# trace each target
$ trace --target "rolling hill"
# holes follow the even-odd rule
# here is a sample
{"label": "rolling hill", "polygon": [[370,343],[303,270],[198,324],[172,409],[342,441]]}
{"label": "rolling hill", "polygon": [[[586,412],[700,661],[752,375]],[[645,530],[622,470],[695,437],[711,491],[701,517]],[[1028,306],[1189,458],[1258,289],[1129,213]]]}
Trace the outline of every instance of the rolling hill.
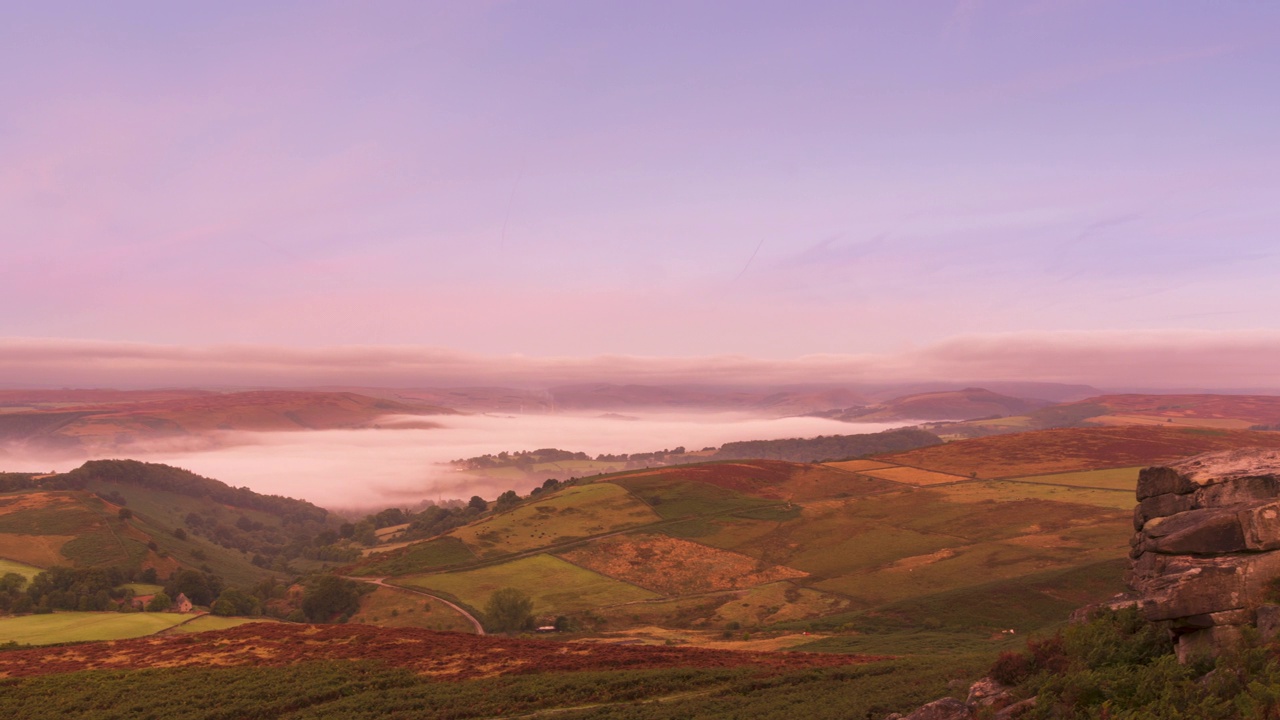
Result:
{"label": "rolling hill", "polygon": [[1178,427],[1166,424],[1065,428],[1013,433],[953,442],[877,457],[886,461],[965,477],[1004,478],[1038,474],[1158,464],[1205,452],[1246,447],[1280,447],[1280,434],[1242,430]]}
{"label": "rolling hill", "polygon": [[813,413],[818,416],[851,422],[880,422],[902,420],[967,420],[991,416],[1023,415],[1052,404],[1048,401],[1023,399],[1000,394],[981,388],[967,388],[955,391],[929,392],[902,396],[871,406],[834,411]]}
{"label": "rolling hill", "polygon": [[[10,402],[27,402],[0,414],[0,441],[19,441],[40,446],[106,448],[122,443],[167,437],[210,434],[225,431],[287,431],[368,427],[388,415],[436,415],[456,413],[448,408],[376,398],[351,393],[287,391],[257,391],[226,393],[176,392],[157,398],[154,394],[138,396],[100,391],[13,395]],[[36,398],[42,401],[35,407],[29,407]]]}
{"label": "rolling hill", "polygon": [[1085,400],[1078,404],[1094,405],[1105,409],[1105,413],[1091,418],[1091,422],[1114,424],[1145,424],[1156,423],[1242,429],[1255,425],[1280,426],[1280,396],[1199,394],[1161,395],[1128,394],[1124,395],[1103,395]]}
{"label": "rolling hill", "polygon": [[63,566],[87,568],[119,567],[131,570],[155,569],[160,579],[181,568],[205,570],[219,575],[231,585],[247,587],[283,571],[291,563],[298,568],[318,566],[312,557],[319,554],[311,542],[318,533],[336,528],[339,522],[322,509],[304,501],[262,495],[167,466],[133,461],[91,461],[68,473],[27,480],[25,489],[0,494],[0,557],[40,568]]}
{"label": "rolling hill", "polygon": [[[1005,593],[1030,582],[1038,589],[1019,594],[1027,609],[1017,620],[1000,618],[1024,631],[1056,622],[1071,603],[1104,597],[1118,590],[1130,527],[1133,476],[1128,487],[1051,487],[1034,483],[977,481],[967,477],[943,476],[945,481],[810,464],[747,459],[620,473],[570,485],[432,539],[369,557],[345,572],[438,594],[478,611],[495,590],[512,586],[529,594],[538,617],[568,616],[572,623],[595,634],[648,642],[712,643],[731,627],[774,638],[770,647],[803,645],[814,640],[793,631],[880,625],[879,615],[893,611],[907,625],[929,619],[940,636],[965,646],[991,647],[1001,641],[994,617],[975,618],[973,605],[953,605],[945,598],[992,583],[1006,583]],[[885,645],[884,638],[849,638],[845,651]]]}

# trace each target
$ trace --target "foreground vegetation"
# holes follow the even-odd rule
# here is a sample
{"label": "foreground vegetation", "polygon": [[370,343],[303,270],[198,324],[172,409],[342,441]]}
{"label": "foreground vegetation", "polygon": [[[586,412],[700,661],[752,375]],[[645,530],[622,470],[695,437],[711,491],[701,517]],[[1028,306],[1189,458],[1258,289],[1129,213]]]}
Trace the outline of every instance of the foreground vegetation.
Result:
{"label": "foreground vegetation", "polygon": [[890,712],[906,710],[947,692],[948,684],[980,672],[984,657],[952,658],[941,660],[896,661],[840,668],[767,673],[746,669],[686,668],[663,670],[529,674],[463,682],[444,682],[367,661],[314,662],[288,667],[80,672],[5,682],[0,697],[0,716],[37,719],[87,716],[106,719],[145,716],[179,719],[328,718],[493,718],[555,710],[558,718],[614,718],[634,720],[672,720],[691,717],[706,718],[814,719],[879,718]]}
{"label": "foreground vegetation", "polygon": [[1256,632],[1249,632],[1240,646],[1219,656],[1184,665],[1178,663],[1167,626],[1142,621],[1134,609],[1102,614],[1089,623],[1070,626],[1051,636],[1031,639],[1023,652],[1003,652],[990,672],[997,681],[1013,686],[1013,700],[1037,697],[1036,706],[1023,716],[1026,720],[1092,718],[1111,720],[1224,720],[1280,717],[1280,644],[1263,642]]}

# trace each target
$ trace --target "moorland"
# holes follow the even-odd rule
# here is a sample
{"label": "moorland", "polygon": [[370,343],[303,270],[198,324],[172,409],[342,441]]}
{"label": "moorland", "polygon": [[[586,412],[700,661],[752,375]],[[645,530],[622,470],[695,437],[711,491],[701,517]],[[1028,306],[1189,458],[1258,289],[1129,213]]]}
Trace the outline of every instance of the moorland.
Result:
{"label": "moorland", "polygon": [[[1072,611],[1122,591],[1138,470],[1210,450],[1280,445],[1280,434],[1262,429],[1280,420],[1280,401],[1264,396],[1100,396],[1065,403],[1029,402],[1020,414],[939,421],[884,436],[749,443],[637,458],[638,467],[578,465],[569,477],[550,477],[532,489],[345,517],[302,500],[260,494],[166,465],[98,459],[65,473],[0,474],[0,621],[2,709],[16,718],[76,714],[121,718],[140,709],[171,717],[504,717],[553,710],[566,717],[881,717],[957,691],[1036,638],[1059,637]],[[536,475],[545,463],[608,463],[609,459],[547,458],[517,448],[488,457]],[[377,423],[377,415],[347,414],[344,394],[332,422]],[[1162,656],[1131,622],[1123,635],[1144,641],[1143,664]],[[515,625],[494,599],[506,590],[519,600]],[[163,612],[161,606],[181,595],[196,605],[190,613]],[[293,398],[290,407],[331,407],[330,400]],[[121,400],[155,409],[175,397]],[[46,398],[87,412],[82,398]],[[60,412],[43,406],[14,415]]]}

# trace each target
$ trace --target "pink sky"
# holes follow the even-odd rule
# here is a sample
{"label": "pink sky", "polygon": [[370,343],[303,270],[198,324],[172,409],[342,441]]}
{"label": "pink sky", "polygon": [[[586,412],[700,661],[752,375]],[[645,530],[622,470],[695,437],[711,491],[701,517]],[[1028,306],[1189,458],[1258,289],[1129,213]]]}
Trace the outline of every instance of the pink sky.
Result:
{"label": "pink sky", "polygon": [[1066,2],[383,2],[374,4],[237,2],[198,5],[132,1],[31,3],[5,9],[0,37],[0,339],[0,385],[215,384],[546,382],[560,379],[833,381],[907,378],[1056,380],[1109,386],[1278,387],[1280,196],[1280,5],[1265,3]]}

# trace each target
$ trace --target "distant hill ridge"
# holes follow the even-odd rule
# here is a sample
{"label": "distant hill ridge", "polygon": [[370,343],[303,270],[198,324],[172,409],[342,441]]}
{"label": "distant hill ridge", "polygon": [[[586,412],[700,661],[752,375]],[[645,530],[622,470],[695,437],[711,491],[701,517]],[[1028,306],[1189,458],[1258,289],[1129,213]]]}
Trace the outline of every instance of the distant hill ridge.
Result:
{"label": "distant hill ridge", "polygon": [[246,487],[233,487],[222,482],[174,466],[130,460],[94,460],[68,472],[38,481],[43,487],[51,489],[85,490],[94,482],[115,483],[171,492],[197,498],[206,498],[232,507],[257,510],[288,520],[299,522],[326,522],[328,511],[307,501],[276,495],[266,495],[255,492]]}
{"label": "distant hill ridge", "polygon": [[11,406],[29,408],[0,414],[0,441],[20,441],[53,446],[104,446],[152,438],[227,431],[264,431],[317,430],[368,427],[387,415],[436,415],[457,414],[455,410],[446,407],[371,397],[352,392],[268,391],[217,393],[128,394],[86,390],[77,404],[75,390],[52,394],[10,394],[7,399]]}
{"label": "distant hill ridge", "polygon": [[852,422],[871,422],[901,420],[966,420],[994,416],[1023,415],[1054,404],[1049,401],[1019,398],[1000,394],[983,388],[972,387],[961,390],[930,392],[901,396],[877,405],[826,412],[813,413],[818,416]]}

